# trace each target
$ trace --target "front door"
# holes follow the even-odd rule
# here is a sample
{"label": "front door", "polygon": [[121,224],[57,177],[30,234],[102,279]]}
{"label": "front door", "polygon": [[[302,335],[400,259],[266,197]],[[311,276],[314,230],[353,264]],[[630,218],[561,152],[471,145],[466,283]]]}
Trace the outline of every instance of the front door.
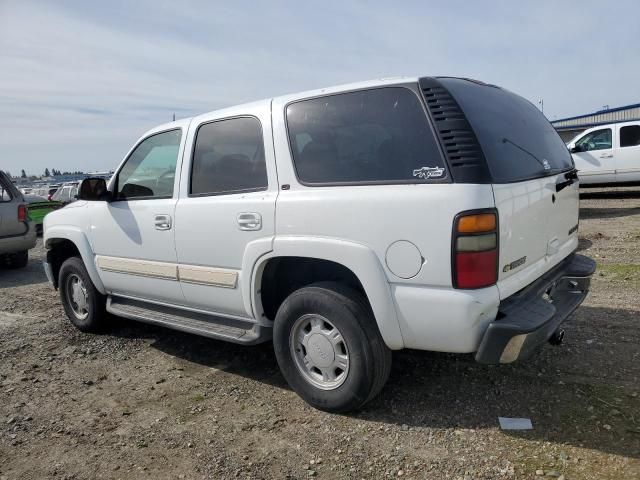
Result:
{"label": "front door", "polygon": [[183,128],[177,128],[152,134],[144,139],[135,147],[122,165],[110,185],[113,195],[112,202],[88,202],[92,241],[98,267],[105,287],[109,293],[178,304],[182,304],[184,300],[178,281],[174,235],[174,212],[177,199],[179,165],[183,149],[186,124]]}
{"label": "front door", "polygon": [[618,137],[619,141],[619,147],[616,152],[617,156],[616,166],[617,170],[616,175],[617,182],[640,182],[640,123],[636,124],[618,126],[619,133]]}
{"label": "front door", "polygon": [[193,152],[191,162],[185,164],[179,200],[176,209],[176,244],[180,280],[187,306],[230,316],[251,317],[250,299],[243,298],[242,287],[250,283],[253,264],[257,258],[272,249],[277,184],[268,103],[261,108],[252,109],[232,118],[210,118],[192,126],[187,143],[187,151]]}
{"label": "front door", "polygon": [[616,181],[616,159],[615,152],[613,148],[613,132],[611,128],[602,128],[586,134],[575,142],[575,149],[573,155],[575,165],[578,170],[578,175],[581,183],[585,184],[596,183],[611,183]]}

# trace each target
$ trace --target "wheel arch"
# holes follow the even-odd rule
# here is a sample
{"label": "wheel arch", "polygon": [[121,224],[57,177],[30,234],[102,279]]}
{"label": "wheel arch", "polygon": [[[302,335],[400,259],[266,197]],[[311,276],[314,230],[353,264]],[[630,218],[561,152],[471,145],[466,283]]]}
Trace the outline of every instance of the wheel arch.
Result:
{"label": "wheel arch", "polygon": [[57,281],[58,274],[61,266],[64,261],[72,256],[80,256],[95,287],[102,294],[107,294],[94,262],[94,255],[90,244],[85,234],[81,230],[74,227],[65,226],[65,229],[52,227],[46,229],[44,244],[46,251],[46,258],[52,269],[53,277],[54,287],[58,288]]}
{"label": "wheel arch", "polygon": [[[262,297],[264,287],[265,271],[269,276],[269,269],[273,268],[274,262],[288,262],[295,263],[296,259],[300,259],[299,268],[305,268],[312,262],[328,262],[336,265],[336,270],[331,271],[333,276],[337,274],[349,285],[357,289],[361,289],[371,308],[380,333],[386,345],[392,349],[402,349],[404,345],[390,287],[377,255],[369,248],[361,244],[337,239],[312,237],[295,237],[277,237],[274,241],[272,250],[258,259],[254,266],[250,282],[244,285],[245,291],[243,296],[250,299],[253,312],[258,320],[270,320],[265,313]],[[327,280],[332,278],[318,278],[317,271],[310,274],[308,284],[320,280]]]}

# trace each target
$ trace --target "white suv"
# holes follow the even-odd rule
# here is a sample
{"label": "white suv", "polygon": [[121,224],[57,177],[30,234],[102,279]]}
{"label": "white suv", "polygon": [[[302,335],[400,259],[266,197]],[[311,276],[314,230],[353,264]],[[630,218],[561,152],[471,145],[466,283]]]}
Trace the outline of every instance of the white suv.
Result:
{"label": "white suv", "polygon": [[589,129],[574,138],[568,145],[573,157],[579,176],[581,185],[597,186],[619,184],[640,184],[640,120],[638,121],[601,125]]}
{"label": "white suv", "polygon": [[585,298],[595,263],[575,253],[578,243],[578,185],[571,156],[555,130],[531,103],[501,88],[468,79],[424,77],[374,81],[285,96],[233,107],[160,126],[146,133],[129,152],[111,180],[89,179],[82,183],[78,200],[45,218],[46,269],[72,323],[85,332],[102,328],[107,320],[104,312],[245,345],[272,340],[285,379],[309,404],[332,412],[359,408],[380,391],[389,376],[392,350],[407,348],[474,354],[479,363],[506,363],[525,358],[549,339],[558,343],[563,335],[559,326]]}

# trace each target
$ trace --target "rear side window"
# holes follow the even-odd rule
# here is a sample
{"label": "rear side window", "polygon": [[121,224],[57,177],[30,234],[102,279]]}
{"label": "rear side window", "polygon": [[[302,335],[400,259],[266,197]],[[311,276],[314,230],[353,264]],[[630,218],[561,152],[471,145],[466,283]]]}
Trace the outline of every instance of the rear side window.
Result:
{"label": "rear side window", "polygon": [[438,78],[442,85],[449,91],[461,108],[474,131],[485,156],[494,183],[507,183],[537,178],[561,172],[573,168],[573,161],[567,147],[553,127],[539,109],[526,99],[504,89],[474,81],[455,78]]}
{"label": "rear side window", "polygon": [[4,180],[0,177],[0,202],[8,202],[12,200],[12,196],[8,189],[4,184]]}
{"label": "rear side window", "polygon": [[620,132],[620,147],[629,147],[636,146],[640,145],[640,125],[633,125],[629,126],[621,127]]}
{"label": "rear side window", "polygon": [[442,156],[419,98],[408,88],[388,87],[322,97],[293,103],[287,107],[286,115],[290,144],[297,176],[302,183],[312,184],[393,183],[422,182],[446,179],[447,174]]}
{"label": "rear side window", "polygon": [[190,194],[195,195],[208,195],[238,193],[265,190],[268,186],[263,137],[259,121],[252,117],[241,117],[207,123],[200,126],[196,134],[195,145],[193,155]]}
{"label": "rear side window", "polygon": [[576,152],[583,152],[608,149],[612,149],[612,130],[608,128],[606,129],[600,129],[589,133],[575,142]]}

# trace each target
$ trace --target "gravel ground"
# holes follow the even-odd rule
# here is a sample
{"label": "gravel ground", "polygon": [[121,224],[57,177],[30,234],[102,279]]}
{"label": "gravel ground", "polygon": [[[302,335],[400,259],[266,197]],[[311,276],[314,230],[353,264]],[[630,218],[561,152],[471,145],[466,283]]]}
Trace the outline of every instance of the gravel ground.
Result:
{"label": "gravel ground", "polygon": [[[607,479],[640,478],[640,304],[640,190],[636,189],[586,190],[581,203],[580,247],[599,262],[590,297],[566,325],[567,337],[563,347],[546,346],[534,360],[512,366],[492,367],[475,364],[471,356],[408,351],[396,352],[390,381],[380,396],[355,415],[330,415],[310,408],[288,388],[280,374],[270,346],[241,347],[124,320],[114,320],[113,330],[103,335],[82,334],[72,328],[64,314],[56,292],[47,284],[40,264],[42,244],[32,251],[29,266],[21,271],[0,270],[0,480],[53,478],[68,479],[103,478],[383,478],[476,479],[521,478]],[[533,431],[509,432],[498,429],[498,416],[531,418]]]}

